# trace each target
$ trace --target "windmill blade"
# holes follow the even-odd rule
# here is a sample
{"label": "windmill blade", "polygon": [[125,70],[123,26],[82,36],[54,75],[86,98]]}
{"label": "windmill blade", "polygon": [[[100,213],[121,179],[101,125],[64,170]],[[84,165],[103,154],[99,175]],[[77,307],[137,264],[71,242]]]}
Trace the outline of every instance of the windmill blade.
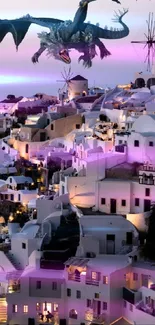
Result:
{"label": "windmill blade", "polygon": [[131,43],[135,44],[133,43],[137,44],[135,43],[140,44],[146,44],[146,41],[131,41]]}
{"label": "windmill blade", "polygon": [[152,38],[153,34],[153,25],[154,21],[153,12],[151,16],[150,30],[150,38]]}
{"label": "windmill blade", "polygon": [[62,71],[61,74],[64,80],[66,80],[66,78],[64,74],[63,73]]}

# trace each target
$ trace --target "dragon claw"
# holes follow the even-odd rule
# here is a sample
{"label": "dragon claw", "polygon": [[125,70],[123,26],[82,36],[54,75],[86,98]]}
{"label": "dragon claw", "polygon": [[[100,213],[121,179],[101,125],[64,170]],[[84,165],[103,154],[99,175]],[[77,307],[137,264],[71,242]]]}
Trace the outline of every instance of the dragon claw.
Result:
{"label": "dragon claw", "polygon": [[39,57],[38,53],[35,53],[32,58],[31,61],[32,59],[32,63],[33,63],[36,64],[34,63],[39,63],[38,59]]}

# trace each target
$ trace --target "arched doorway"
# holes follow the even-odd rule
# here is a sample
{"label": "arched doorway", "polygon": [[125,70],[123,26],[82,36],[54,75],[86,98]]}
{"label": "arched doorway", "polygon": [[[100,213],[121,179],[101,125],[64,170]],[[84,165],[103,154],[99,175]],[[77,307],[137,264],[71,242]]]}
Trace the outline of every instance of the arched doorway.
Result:
{"label": "arched doorway", "polygon": [[137,88],[141,88],[145,87],[145,80],[142,78],[137,78],[135,81],[135,85]]}
{"label": "arched doorway", "polygon": [[149,78],[147,81],[147,87],[150,89],[151,86],[155,85],[155,78]]}

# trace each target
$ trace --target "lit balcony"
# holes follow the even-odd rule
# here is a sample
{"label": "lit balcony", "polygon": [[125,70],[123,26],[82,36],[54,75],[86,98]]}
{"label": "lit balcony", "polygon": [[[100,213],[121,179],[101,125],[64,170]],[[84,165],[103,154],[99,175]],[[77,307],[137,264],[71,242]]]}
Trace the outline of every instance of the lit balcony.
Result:
{"label": "lit balcony", "polygon": [[8,292],[9,294],[13,293],[20,292],[20,284],[16,284],[18,285],[9,285],[8,288]]}

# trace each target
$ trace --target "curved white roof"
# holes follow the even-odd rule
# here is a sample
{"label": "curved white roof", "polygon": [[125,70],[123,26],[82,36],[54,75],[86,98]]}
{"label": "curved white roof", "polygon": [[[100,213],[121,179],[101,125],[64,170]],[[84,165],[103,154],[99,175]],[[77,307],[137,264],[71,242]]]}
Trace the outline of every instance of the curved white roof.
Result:
{"label": "curved white roof", "polygon": [[135,236],[137,237],[138,233],[136,229],[132,223],[121,216],[115,216],[97,215],[91,216],[93,215],[89,215],[85,216],[82,216],[79,221],[81,225],[83,234],[86,235],[92,235],[96,237],[102,238],[103,233],[106,232],[110,233],[110,232],[133,231]]}

